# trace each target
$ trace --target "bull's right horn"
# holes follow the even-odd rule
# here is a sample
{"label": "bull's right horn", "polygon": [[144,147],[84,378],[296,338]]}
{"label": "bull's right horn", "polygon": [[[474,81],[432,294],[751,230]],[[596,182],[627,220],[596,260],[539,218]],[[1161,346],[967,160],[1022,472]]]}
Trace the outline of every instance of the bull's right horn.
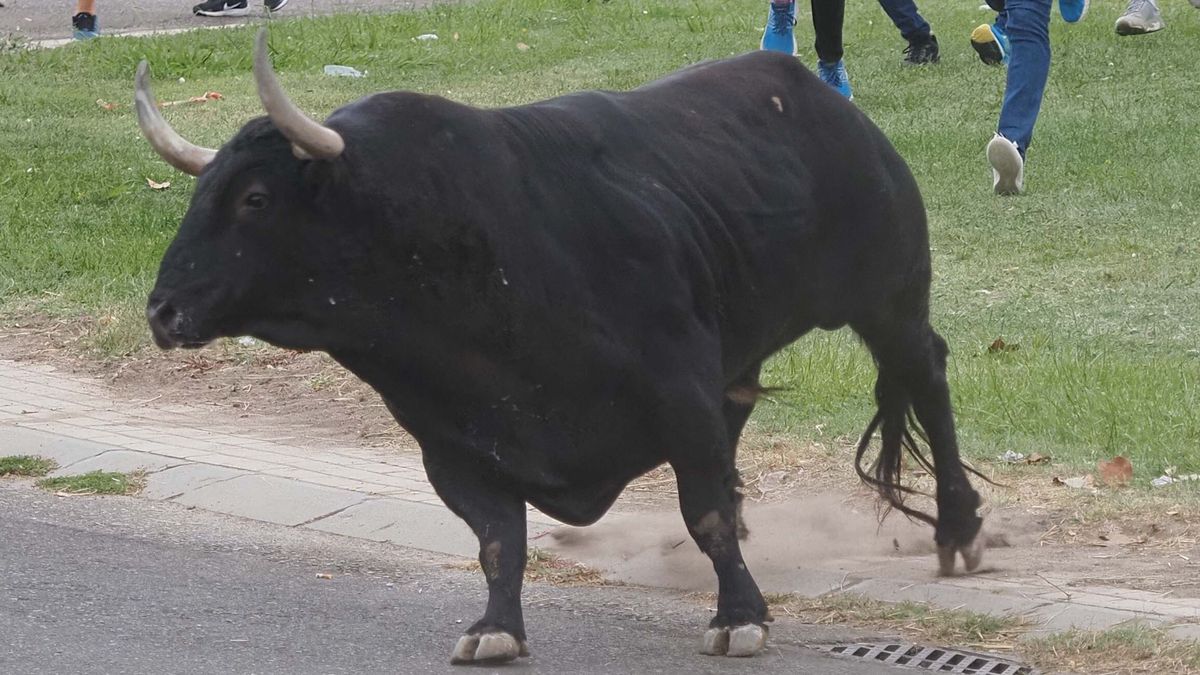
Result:
{"label": "bull's right horn", "polygon": [[194,145],[175,132],[161,115],[149,86],[149,67],[146,60],[142,60],[138,66],[136,75],[135,104],[139,126],[155,151],[168,163],[183,172],[196,177],[210,163],[216,154],[215,150]]}
{"label": "bull's right horn", "polygon": [[272,68],[267,41],[267,29],[263,28],[257,33],[253,67],[260,99],[271,121],[294,146],[294,154],[303,159],[312,158],[330,160],[340,156],[345,147],[344,140],[338,132],[313,120],[303,113],[287,96],[283,90]]}

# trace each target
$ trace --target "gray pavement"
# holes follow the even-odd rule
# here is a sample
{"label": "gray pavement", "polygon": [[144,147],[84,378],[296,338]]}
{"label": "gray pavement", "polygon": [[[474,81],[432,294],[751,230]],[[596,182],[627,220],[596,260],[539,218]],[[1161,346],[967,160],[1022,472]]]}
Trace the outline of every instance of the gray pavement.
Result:
{"label": "gray pavement", "polygon": [[[97,0],[97,14],[100,20],[102,36],[179,30],[238,24],[260,19],[265,13],[261,0],[249,0],[255,9],[249,16],[233,18],[194,17],[190,8],[200,0]],[[69,40],[71,33],[70,17],[75,7],[75,0],[3,0],[4,7],[0,7],[0,36],[21,37],[32,41]],[[272,16],[276,18],[324,15],[335,13],[401,11],[432,4],[432,0],[291,0],[285,8]]]}
{"label": "gray pavement", "polygon": [[[456,637],[481,614],[485,592],[479,574],[446,567],[447,559],[397,547],[185,509],[169,502],[91,497],[60,498],[33,488],[24,481],[0,481],[0,666],[0,672],[27,675],[139,673],[286,673],[290,675],[467,672],[447,665]],[[772,647],[755,659],[713,659],[696,653],[708,615],[704,605],[661,591],[618,587],[560,588],[534,583],[526,587],[526,617],[532,655],[504,672],[571,673],[817,673],[833,675],[877,675],[894,670],[871,663],[832,658],[804,645],[863,640],[861,633],[779,620],[772,629]]]}
{"label": "gray pavement", "polygon": [[[300,531],[327,533],[469,558],[477,556],[477,546],[467,527],[444,508],[425,479],[418,452],[346,445],[303,430],[291,432],[238,420],[217,422],[185,407],[155,407],[154,401],[120,401],[99,381],[87,381],[44,365],[0,361],[0,455],[34,454],[58,461],[60,475],[98,469],[147,471],[146,498],[284,526]],[[1200,600],[1112,587],[1080,587],[1050,571],[937,578],[932,576],[932,556],[835,555],[763,569],[755,559],[752,536],[746,556],[765,589],[813,597],[833,593],[854,593],[886,601],[914,600],[944,607],[1030,617],[1036,635],[1073,628],[1100,629],[1136,622],[1168,627],[1180,637],[1195,637],[1200,620]],[[633,569],[593,562],[582,550],[569,556],[593,564],[616,580],[650,586],[712,590],[711,569],[683,534],[669,554],[693,557],[683,567],[671,566],[665,556]],[[600,550],[614,548],[604,535],[648,529],[646,513],[613,513],[594,527]],[[535,510],[529,509],[530,536],[538,546],[552,546],[557,523]],[[660,556],[656,549],[631,551],[625,558]],[[1069,598],[1059,589],[1072,586]]]}

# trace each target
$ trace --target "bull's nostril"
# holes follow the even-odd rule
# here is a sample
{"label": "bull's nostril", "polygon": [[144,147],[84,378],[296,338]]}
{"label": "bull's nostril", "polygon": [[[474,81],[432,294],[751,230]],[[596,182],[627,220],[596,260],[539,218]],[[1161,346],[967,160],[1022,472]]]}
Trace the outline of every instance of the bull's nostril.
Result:
{"label": "bull's nostril", "polygon": [[147,321],[156,344],[161,348],[169,349],[179,345],[180,341],[178,336],[182,315],[171,305],[164,301],[156,302],[152,299],[146,310]]}
{"label": "bull's nostril", "polygon": [[165,301],[155,304],[151,304],[147,310],[147,317],[152,326],[158,327],[164,329],[169,329],[174,328],[178,318],[178,314],[174,307]]}

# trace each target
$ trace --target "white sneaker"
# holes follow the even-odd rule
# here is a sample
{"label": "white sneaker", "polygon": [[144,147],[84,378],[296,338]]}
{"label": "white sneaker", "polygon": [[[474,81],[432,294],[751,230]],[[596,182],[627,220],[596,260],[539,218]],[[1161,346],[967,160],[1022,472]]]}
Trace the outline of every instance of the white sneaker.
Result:
{"label": "white sneaker", "polygon": [[994,192],[999,195],[1010,195],[1019,194],[1023,188],[1023,167],[1024,161],[1020,154],[1016,144],[1003,136],[996,134],[988,144],[986,150],[987,159],[993,168]]}
{"label": "white sneaker", "polygon": [[1118,34],[1123,36],[1145,34],[1159,31],[1165,27],[1155,0],[1130,0],[1125,12],[1116,20],[1115,29]]}

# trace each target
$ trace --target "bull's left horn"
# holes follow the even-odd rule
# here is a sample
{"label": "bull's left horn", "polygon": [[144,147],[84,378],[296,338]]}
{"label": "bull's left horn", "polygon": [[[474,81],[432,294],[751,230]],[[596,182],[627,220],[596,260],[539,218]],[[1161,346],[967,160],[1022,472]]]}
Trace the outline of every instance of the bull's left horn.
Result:
{"label": "bull's left horn", "polygon": [[259,95],[265,110],[273,123],[287,139],[293,143],[297,156],[302,158],[333,159],[341,154],[345,146],[344,140],[337,132],[309,118],[286,96],[272,68],[267,41],[267,29],[263,28],[257,34],[253,67]]}
{"label": "bull's left horn", "polygon": [[196,176],[210,163],[216,154],[215,150],[194,145],[175,132],[166,121],[159,110],[149,86],[149,67],[147,61],[141,60],[136,72],[135,103],[139,127],[155,151],[168,163],[182,172]]}

